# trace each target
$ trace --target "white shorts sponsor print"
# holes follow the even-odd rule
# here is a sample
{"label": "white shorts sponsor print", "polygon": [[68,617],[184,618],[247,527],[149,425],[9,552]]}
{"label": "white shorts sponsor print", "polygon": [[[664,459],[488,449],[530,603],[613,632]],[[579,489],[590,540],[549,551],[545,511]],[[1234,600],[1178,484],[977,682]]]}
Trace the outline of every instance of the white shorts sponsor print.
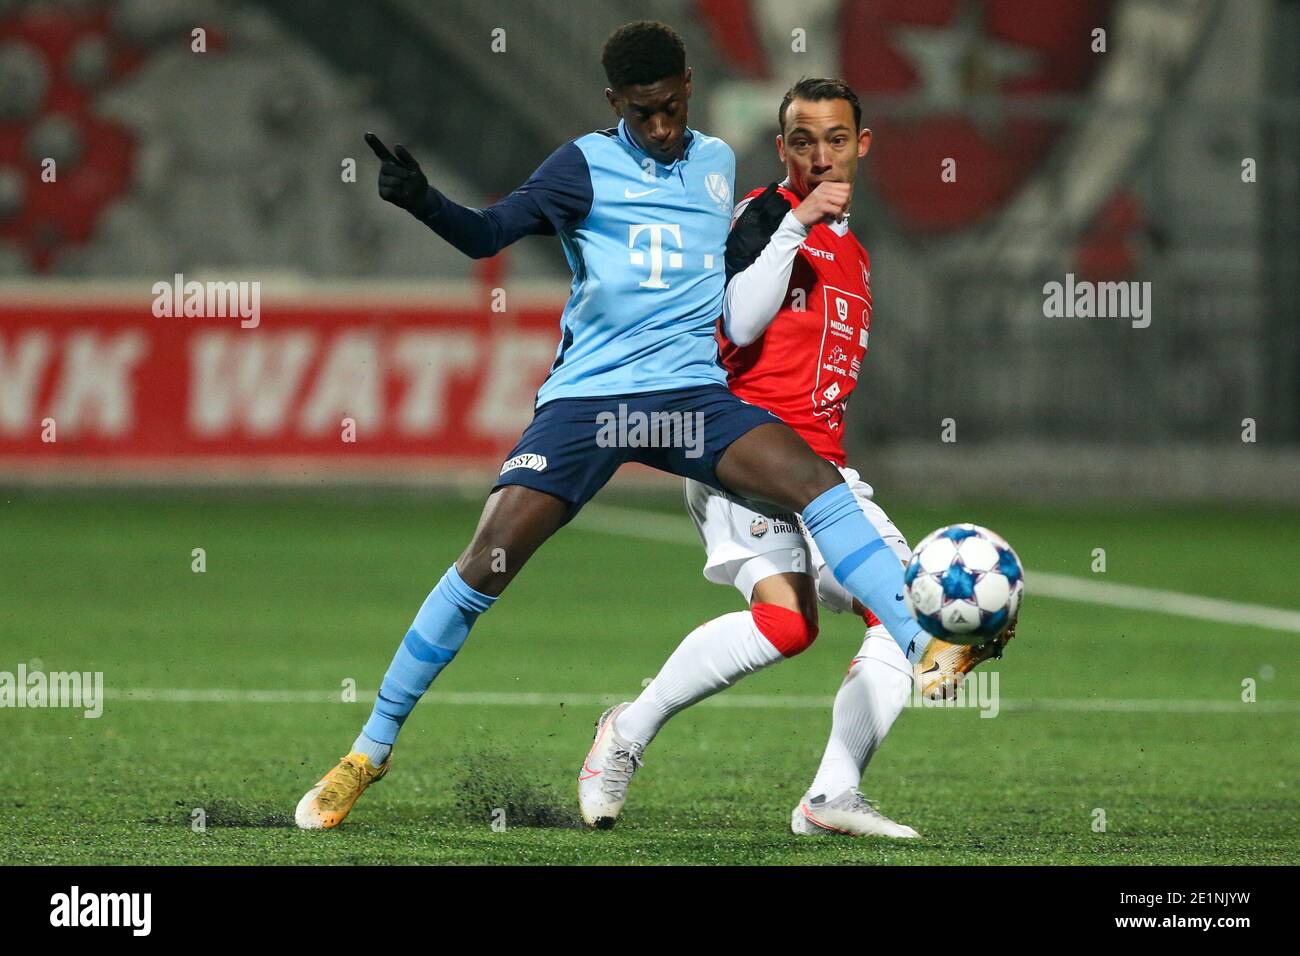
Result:
{"label": "white shorts sponsor print", "polygon": [[[776,574],[798,572],[818,579],[819,601],[834,611],[851,611],[853,599],[838,585],[817,548],[797,515],[722,493],[698,481],[687,479],[683,485],[688,512],[700,535],[706,551],[705,578],[715,583],[735,586],[749,602],[756,582]],[[904,564],[910,558],[910,548],[901,533],[883,510],[872,500],[873,490],[854,469],[839,469],[869,520]]]}

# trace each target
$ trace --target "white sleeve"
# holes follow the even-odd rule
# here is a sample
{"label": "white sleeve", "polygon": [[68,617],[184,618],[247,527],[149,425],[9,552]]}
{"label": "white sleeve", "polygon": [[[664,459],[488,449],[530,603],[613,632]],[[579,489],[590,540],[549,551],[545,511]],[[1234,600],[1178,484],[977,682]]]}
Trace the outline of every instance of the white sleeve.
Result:
{"label": "white sleeve", "polygon": [[739,346],[747,346],[761,337],[783,303],[787,292],[795,257],[809,230],[795,216],[792,209],[782,220],[761,253],[749,267],[733,276],[725,289],[723,309],[723,330],[728,339]]}

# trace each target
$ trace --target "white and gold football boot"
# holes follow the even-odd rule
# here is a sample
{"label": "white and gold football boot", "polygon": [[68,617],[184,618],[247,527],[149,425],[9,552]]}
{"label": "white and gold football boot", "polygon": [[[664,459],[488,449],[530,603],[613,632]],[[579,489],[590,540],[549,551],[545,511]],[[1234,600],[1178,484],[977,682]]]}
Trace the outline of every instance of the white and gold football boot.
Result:
{"label": "white and gold football boot", "polygon": [[991,659],[1001,659],[1005,645],[1015,636],[1016,623],[1012,622],[1005,630],[998,635],[980,644],[971,645],[953,644],[936,637],[931,640],[916,670],[916,675],[923,697],[933,700],[952,700],[966,675],[982,662]]}
{"label": "white and gold football boot", "polygon": [[295,811],[295,823],[301,829],[331,829],[337,827],[349,813],[359,797],[369,785],[383,778],[391,764],[391,754],[377,769],[365,754],[353,752],[347,755],[300,799]]}

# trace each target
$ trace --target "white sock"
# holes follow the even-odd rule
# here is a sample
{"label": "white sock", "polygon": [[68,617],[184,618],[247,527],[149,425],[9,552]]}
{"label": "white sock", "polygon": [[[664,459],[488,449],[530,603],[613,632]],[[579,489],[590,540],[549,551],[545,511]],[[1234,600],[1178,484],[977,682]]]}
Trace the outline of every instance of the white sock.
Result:
{"label": "white sock", "polygon": [[686,636],[638,698],[617,717],[616,732],[630,742],[648,745],[668,719],[679,711],[724,689],[745,676],[783,659],[781,652],[759,631],[749,611],[728,613],[703,624]]}
{"label": "white sock", "polygon": [[872,627],[835,698],[831,734],[819,768],[808,792],[814,798],[832,799],[847,790],[859,786],[863,772],[906,703],[912,687],[912,669],[899,647],[884,627]]}

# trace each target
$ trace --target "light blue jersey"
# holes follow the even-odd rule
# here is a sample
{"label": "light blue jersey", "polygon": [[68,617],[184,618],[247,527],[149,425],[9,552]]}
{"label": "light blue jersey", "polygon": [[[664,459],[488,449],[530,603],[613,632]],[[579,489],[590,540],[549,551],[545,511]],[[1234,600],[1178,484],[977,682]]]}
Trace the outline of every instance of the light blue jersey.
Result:
{"label": "light blue jersey", "polygon": [[721,313],[724,287],[724,249],[730,222],[735,170],[734,152],[721,140],[690,129],[684,158],[664,166],[639,149],[621,121],[616,130],[589,134],[573,141],[585,160],[592,188],[591,208],[585,219],[559,231],[574,276],[571,294],[561,319],[562,338],[552,371],[538,392],[537,405],[556,398],[624,394],[727,383],[718,359],[714,325]]}
{"label": "light blue jersey", "polygon": [[482,210],[460,206],[433,190],[435,201],[423,221],[446,240],[473,258],[489,257],[526,234],[559,235],[574,276],[570,296],[561,319],[561,340],[550,374],[538,392],[537,405],[556,398],[628,394],[726,383],[713,332],[721,313],[725,279],[724,253],[732,209],[735,157],[724,141],[687,129],[684,157],[665,166],[640,149],[621,120],[618,127],[585,135],[558,148],[525,183],[502,200]]}

